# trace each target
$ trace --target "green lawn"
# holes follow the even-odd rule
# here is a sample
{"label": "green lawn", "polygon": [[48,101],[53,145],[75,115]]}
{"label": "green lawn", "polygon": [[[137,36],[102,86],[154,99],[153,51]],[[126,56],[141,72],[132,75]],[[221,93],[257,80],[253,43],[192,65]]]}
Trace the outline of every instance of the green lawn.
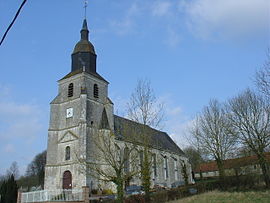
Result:
{"label": "green lawn", "polygon": [[202,194],[191,196],[193,197],[184,198],[179,200],[173,201],[168,202],[171,203],[270,203],[270,190],[266,190],[268,191],[264,191],[238,192],[225,192],[213,191]]}

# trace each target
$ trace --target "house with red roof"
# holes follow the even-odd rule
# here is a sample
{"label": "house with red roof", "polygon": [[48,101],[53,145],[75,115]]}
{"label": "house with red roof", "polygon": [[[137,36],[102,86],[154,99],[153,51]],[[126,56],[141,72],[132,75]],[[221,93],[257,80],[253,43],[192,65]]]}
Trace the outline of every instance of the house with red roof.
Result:
{"label": "house with red roof", "polygon": [[[227,176],[244,175],[255,173],[257,174],[261,174],[262,172],[256,155],[251,155],[253,156],[249,156],[232,159],[228,159],[224,161],[224,165],[225,173]],[[219,173],[217,165],[215,161],[212,161],[204,163],[201,164],[194,170],[195,178],[200,178],[201,176],[204,178],[218,177]],[[267,160],[270,165],[270,152],[265,152]]]}

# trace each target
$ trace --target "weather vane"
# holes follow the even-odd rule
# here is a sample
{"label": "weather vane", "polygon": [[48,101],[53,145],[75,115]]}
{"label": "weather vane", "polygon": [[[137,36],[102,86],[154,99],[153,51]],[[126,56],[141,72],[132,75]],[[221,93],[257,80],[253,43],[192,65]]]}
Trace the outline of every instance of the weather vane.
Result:
{"label": "weather vane", "polygon": [[86,19],[86,15],[87,11],[88,1],[86,0],[84,2],[84,6],[85,14],[84,12],[85,16],[85,20]]}

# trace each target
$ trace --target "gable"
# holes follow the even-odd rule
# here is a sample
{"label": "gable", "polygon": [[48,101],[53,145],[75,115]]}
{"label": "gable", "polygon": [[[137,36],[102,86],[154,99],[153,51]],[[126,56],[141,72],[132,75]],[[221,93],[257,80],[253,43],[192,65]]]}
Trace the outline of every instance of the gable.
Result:
{"label": "gable", "polygon": [[58,141],[58,143],[64,143],[76,140],[78,139],[78,136],[71,132],[72,131],[67,131]]}

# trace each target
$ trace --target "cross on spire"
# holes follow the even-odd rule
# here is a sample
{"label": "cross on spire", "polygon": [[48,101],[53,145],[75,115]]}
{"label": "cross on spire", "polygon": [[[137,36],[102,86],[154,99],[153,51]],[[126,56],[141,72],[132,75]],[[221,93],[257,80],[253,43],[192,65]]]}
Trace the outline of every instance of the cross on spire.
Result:
{"label": "cross on spire", "polygon": [[86,0],[84,2],[84,16],[86,20],[87,9],[88,5],[88,1]]}

